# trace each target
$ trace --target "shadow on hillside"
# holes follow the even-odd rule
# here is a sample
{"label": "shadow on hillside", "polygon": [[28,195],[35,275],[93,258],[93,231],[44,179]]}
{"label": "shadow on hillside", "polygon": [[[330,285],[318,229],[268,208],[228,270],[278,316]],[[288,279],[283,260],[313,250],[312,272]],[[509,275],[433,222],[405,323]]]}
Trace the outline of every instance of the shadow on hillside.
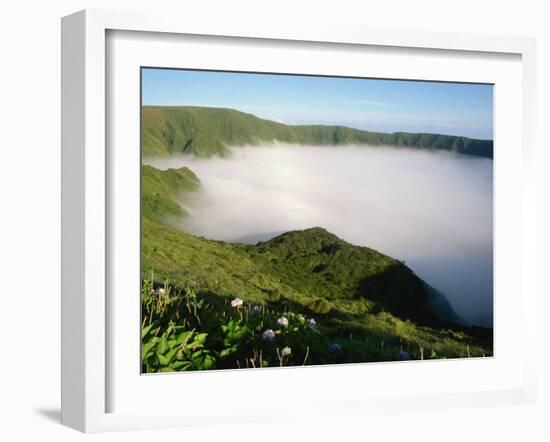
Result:
{"label": "shadow on hillside", "polygon": [[400,261],[384,270],[361,280],[357,289],[357,296],[375,301],[384,309],[404,320],[409,319],[421,325],[437,329],[448,329],[465,332],[474,338],[481,339],[486,343],[492,345],[493,337],[493,329],[483,327],[466,325],[447,320],[441,319],[435,314],[430,303],[430,294],[426,284],[410,269]]}
{"label": "shadow on hillside", "polygon": [[442,321],[437,318],[432,311],[429,305],[428,294],[422,281],[414,273],[414,272],[402,263],[397,262],[382,271],[369,276],[360,281],[357,288],[357,296],[372,300],[376,302],[393,314],[404,319],[410,319],[421,324],[430,325],[442,325]]}

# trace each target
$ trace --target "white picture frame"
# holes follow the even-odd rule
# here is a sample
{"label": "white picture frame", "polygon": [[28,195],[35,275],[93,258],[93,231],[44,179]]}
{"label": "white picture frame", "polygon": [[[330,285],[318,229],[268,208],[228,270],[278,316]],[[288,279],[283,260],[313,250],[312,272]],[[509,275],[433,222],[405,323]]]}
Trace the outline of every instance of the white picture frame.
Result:
{"label": "white picture frame", "polygon": [[[294,26],[279,23],[215,22],[198,16],[183,23],[176,17],[93,10],[86,10],[63,18],[62,25],[62,424],[86,432],[208,424],[214,416],[218,422],[270,420],[291,417],[316,417],[334,414],[364,415],[374,410],[400,411],[418,409],[482,406],[533,402],[536,394],[534,340],[536,315],[535,246],[535,180],[533,171],[535,162],[535,44],[533,39],[457,34],[383,30],[322,25]],[[517,121],[521,131],[521,140],[518,152],[521,158],[520,227],[515,230],[520,248],[521,295],[518,304],[524,314],[515,323],[521,327],[525,345],[522,349],[521,374],[501,388],[478,389],[457,393],[437,392],[370,397],[366,396],[346,397],[333,393],[324,399],[314,398],[309,407],[268,405],[250,410],[242,416],[217,410],[224,403],[212,404],[209,417],[199,407],[192,413],[184,409],[158,409],[154,411],[110,411],[108,395],[112,388],[109,373],[112,355],[108,338],[111,316],[108,294],[108,247],[112,232],[108,227],[111,200],[109,184],[106,122],[109,117],[106,69],[108,62],[107,33],[112,31],[129,32],[153,32],[157,35],[210,36],[283,41],[287,43],[337,44],[341,47],[374,46],[381,48],[425,49],[474,53],[481,58],[486,54],[511,54],[521,58],[521,121]],[[254,384],[260,377],[245,370],[237,376]],[[276,372],[267,370],[260,376],[281,378]],[[444,364],[432,370],[445,370]],[[326,367],[325,376],[332,376]],[[331,367],[332,372],[343,368]]]}

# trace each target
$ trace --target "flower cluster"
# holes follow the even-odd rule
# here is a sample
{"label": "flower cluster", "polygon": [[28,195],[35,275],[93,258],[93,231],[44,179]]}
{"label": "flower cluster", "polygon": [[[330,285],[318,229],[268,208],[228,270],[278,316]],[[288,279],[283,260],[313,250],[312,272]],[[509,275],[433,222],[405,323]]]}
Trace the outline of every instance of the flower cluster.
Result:
{"label": "flower cluster", "polygon": [[286,346],[281,350],[281,355],[284,357],[290,356],[292,353],[292,349],[290,347]]}
{"label": "flower cluster", "polygon": [[284,317],[280,317],[277,321],[277,325],[281,327],[288,327],[289,322],[287,318],[283,316]]}
{"label": "flower cluster", "polygon": [[231,306],[235,308],[239,306],[243,305],[243,300],[237,297],[231,301]]}
{"label": "flower cluster", "polygon": [[274,340],[275,336],[275,332],[271,329],[266,329],[262,334],[262,338],[266,341],[270,342]]}

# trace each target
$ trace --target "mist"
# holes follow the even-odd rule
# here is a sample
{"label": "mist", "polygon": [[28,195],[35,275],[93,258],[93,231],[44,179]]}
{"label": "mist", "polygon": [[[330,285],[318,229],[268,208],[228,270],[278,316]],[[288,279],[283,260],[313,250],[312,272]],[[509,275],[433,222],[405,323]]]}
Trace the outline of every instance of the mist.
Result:
{"label": "mist", "polygon": [[203,159],[187,155],[146,161],[159,169],[190,167],[202,182],[202,190],[182,197],[182,204],[191,216],[176,221],[177,227],[193,234],[224,241],[253,243],[271,238],[286,231],[321,226],[352,244],[367,246],[405,262],[417,275],[446,295],[456,312],[470,324],[492,325],[493,301],[493,160],[445,152],[432,152],[390,147],[326,147],[278,144],[255,147],[232,148],[228,156]]}

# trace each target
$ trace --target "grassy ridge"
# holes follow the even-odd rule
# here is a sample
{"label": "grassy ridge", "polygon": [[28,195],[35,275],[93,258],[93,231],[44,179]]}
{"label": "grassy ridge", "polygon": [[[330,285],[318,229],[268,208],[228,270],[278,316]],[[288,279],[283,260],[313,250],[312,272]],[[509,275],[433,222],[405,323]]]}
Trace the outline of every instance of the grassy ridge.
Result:
{"label": "grassy ridge", "polygon": [[141,131],[143,156],[164,156],[177,153],[188,152],[205,157],[217,154],[224,155],[228,146],[237,145],[267,143],[276,141],[290,143],[320,145],[343,145],[352,144],[376,146],[386,145],[424,149],[448,150],[470,155],[493,158],[493,141],[437,134],[415,133],[385,133],[365,131],[342,126],[308,125],[288,125],[259,118],[253,115],[230,109],[186,106],[179,107],[143,106],[142,111],[142,120]]}
{"label": "grassy ridge", "polygon": [[[163,222],[163,216],[186,216],[174,198],[178,194],[200,188],[200,180],[187,168],[162,171],[143,165],[142,174],[142,255],[144,350],[144,371],[159,371],[248,367],[249,363],[261,366],[394,360],[401,349],[406,348],[412,358],[483,356],[492,355],[492,330],[469,328],[443,321],[434,314],[430,305],[430,293],[425,283],[401,262],[369,248],[351,245],[321,228],[290,232],[256,245],[234,244],[197,237],[171,227]],[[292,328],[279,327],[275,340],[278,346],[261,338],[261,333],[268,328],[276,330],[279,317],[286,317],[293,324]],[[315,320],[320,326],[312,330],[304,325],[301,316]],[[243,310],[236,310],[228,304],[230,299],[243,299]],[[292,356],[281,357],[282,346],[292,348]],[[260,307],[262,317],[252,317],[253,310]]]}
{"label": "grassy ridge", "polygon": [[[365,247],[353,246],[319,228],[288,233],[254,246],[228,243],[197,237],[145,218],[143,225],[143,278],[149,277],[152,270],[157,284],[167,280],[178,287],[186,287],[191,283],[198,284],[205,290],[223,297],[237,296],[247,301],[260,303],[284,299],[319,312],[330,311],[339,303],[358,301],[371,309],[388,310],[402,317],[428,324],[440,323],[429,307],[427,292],[422,281],[409,269],[398,261]],[[292,247],[291,243],[300,244],[301,250],[294,250],[294,257],[288,257],[287,246]]]}
{"label": "grassy ridge", "polygon": [[144,165],[141,170],[141,182],[142,194],[141,198],[142,214],[146,217],[156,219],[163,219],[169,216],[181,216],[186,215],[185,211],[181,207],[173,198],[175,194],[185,191],[192,191],[200,188],[200,182],[196,175],[188,168],[184,167],[179,169],[170,169],[163,171],[157,169],[150,166]]}

